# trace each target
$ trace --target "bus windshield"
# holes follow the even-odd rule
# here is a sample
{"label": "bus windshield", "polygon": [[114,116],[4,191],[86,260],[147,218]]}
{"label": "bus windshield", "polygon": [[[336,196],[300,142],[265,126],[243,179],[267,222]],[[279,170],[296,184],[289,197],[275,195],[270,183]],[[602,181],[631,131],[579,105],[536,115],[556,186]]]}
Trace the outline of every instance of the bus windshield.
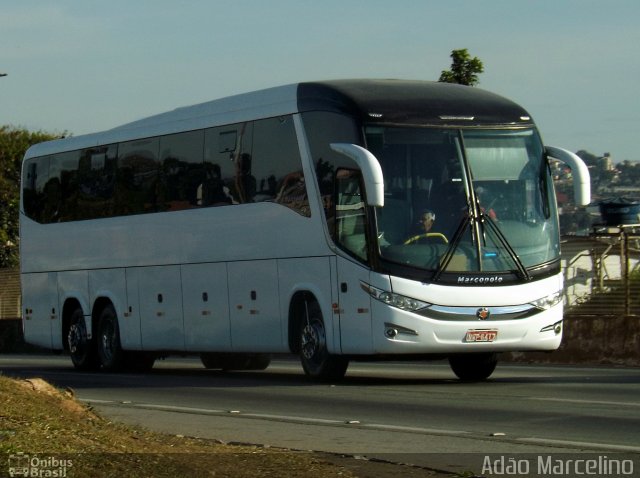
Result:
{"label": "bus windshield", "polygon": [[389,262],[440,273],[513,272],[526,279],[530,268],[555,261],[559,256],[559,238],[556,220],[556,204],[549,169],[542,144],[535,129],[509,129],[505,130],[386,127],[377,125],[365,128],[368,149],[380,160],[385,180],[385,206],[376,210],[378,250],[381,258]]}

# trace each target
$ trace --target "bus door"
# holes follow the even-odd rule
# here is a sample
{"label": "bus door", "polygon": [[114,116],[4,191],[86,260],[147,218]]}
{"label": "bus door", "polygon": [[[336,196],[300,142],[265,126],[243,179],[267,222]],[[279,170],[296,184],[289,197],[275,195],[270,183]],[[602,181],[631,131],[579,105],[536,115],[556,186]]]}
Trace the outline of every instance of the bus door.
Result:
{"label": "bus door", "polygon": [[23,309],[23,323],[25,340],[29,343],[48,348],[61,349],[62,343],[52,343],[52,327],[60,327],[58,304],[57,276],[55,272],[27,274],[22,276]]}
{"label": "bus door", "polygon": [[337,256],[337,270],[341,347],[343,353],[372,353],[371,296],[361,288],[361,282],[369,283],[368,251],[367,242],[366,212],[360,171],[341,169],[336,173],[335,224],[335,239],[347,256]]}
{"label": "bus door", "polygon": [[141,337],[143,350],[184,350],[185,346],[184,333],[183,308],[182,302],[180,266],[155,266],[138,269],[138,276],[139,302],[141,325]]}
{"label": "bus door", "polygon": [[182,266],[182,289],[184,312],[185,349],[189,351],[214,352],[226,352],[231,351],[231,335],[230,328],[229,295],[227,283],[227,263],[207,263],[205,264],[191,264]]}
{"label": "bus door", "polygon": [[283,340],[279,301],[277,264],[275,260],[255,260],[228,263],[229,304],[231,324],[231,344],[234,352],[268,352],[281,349]]}

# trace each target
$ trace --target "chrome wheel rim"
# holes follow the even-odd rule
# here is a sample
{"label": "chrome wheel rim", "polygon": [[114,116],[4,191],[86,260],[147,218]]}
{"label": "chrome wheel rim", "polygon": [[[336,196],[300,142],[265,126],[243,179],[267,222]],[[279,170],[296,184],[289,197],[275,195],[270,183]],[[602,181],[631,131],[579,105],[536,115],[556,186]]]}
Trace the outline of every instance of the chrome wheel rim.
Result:
{"label": "chrome wheel rim", "polygon": [[302,354],[306,360],[310,360],[317,356],[321,350],[323,350],[325,346],[325,338],[324,329],[321,323],[315,320],[305,326],[302,332],[301,339],[301,346]]}

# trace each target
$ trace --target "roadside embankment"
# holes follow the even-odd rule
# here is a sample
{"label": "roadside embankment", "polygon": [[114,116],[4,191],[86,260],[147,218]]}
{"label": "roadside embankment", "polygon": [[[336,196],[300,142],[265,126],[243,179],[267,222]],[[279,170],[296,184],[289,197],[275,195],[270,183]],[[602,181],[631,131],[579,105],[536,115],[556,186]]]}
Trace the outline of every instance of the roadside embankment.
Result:
{"label": "roadside embankment", "polygon": [[584,316],[565,317],[564,324],[563,340],[559,349],[551,353],[537,352],[517,352],[506,354],[503,359],[520,362],[572,364],[597,364],[618,365],[636,367],[640,366],[640,317]]}

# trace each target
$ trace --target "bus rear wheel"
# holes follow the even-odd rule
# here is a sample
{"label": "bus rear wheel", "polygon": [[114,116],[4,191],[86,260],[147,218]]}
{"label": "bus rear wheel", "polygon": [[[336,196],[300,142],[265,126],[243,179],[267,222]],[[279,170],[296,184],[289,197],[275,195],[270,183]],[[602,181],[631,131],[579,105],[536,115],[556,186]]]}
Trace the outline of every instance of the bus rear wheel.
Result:
{"label": "bus rear wheel", "polygon": [[125,354],[121,347],[118,322],[116,312],[112,306],[108,305],[101,312],[98,322],[98,353],[100,366],[103,371],[110,372],[120,371],[123,367],[125,360]]}
{"label": "bus rear wheel", "polygon": [[88,339],[87,330],[83,312],[81,308],[77,307],[72,313],[70,317],[70,323],[67,335],[67,343],[73,365],[78,370],[86,371],[95,370],[98,366],[98,359],[94,340]]}
{"label": "bus rear wheel", "polygon": [[299,339],[301,364],[306,375],[311,378],[324,381],[335,380],[339,380],[344,377],[349,363],[347,359],[343,357],[330,354],[327,349],[326,340],[326,332],[320,309],[317,303],[314,302],[307,305],[306,313],[300,328],[300,334]]}
{"label": "bus rear wheel", "polygon": [[127,371],[138,373],[144,373],[150,371],[153,367],[157,358],[154,354],[146,352],[131,351],[126,353],[126,359],[127,363],[126,367]]}
{"label": "bus rear wheel", "polygon": [[458,378],[464,381],[480,381],[488,379],[496,368],[498,360],[498,354],[489,352],[491,353],[473,353],[454,355],[449,357],[449,361],[451,368]]}

